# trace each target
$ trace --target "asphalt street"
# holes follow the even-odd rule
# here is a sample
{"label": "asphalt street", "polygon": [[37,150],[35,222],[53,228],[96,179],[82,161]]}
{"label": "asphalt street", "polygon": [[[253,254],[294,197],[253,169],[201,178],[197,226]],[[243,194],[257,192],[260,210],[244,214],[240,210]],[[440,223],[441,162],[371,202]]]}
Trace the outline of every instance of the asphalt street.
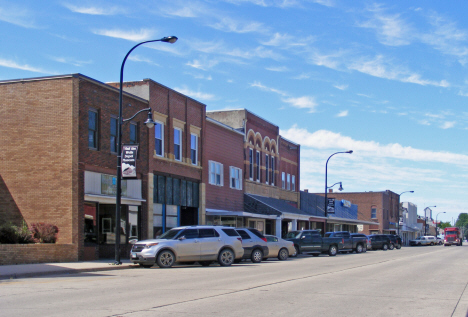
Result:
{"label": "asphalt street", "polygon": [[229,267],[211,266],[177,266],[171,269],[162,269],[155,267],[148,269],[139,268],[114,271],[92,272],[0,281],[0,316],[7,316],[156,316],[368,316],[467,316],[468,308],[468,246],[458,247],[429,246],[425,247],[408,247],[391,251],[371,251],[361,254],[341,254],[335,257],[324,255],[319,257],[303,256],[285,261],[271,260],[257,264],[245,262]]}

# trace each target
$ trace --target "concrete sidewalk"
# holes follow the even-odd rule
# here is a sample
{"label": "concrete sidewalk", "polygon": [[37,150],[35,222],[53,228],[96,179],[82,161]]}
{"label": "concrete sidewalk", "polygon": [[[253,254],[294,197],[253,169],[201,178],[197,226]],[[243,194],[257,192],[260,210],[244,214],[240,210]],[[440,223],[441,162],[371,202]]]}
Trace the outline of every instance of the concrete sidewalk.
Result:
{"label": "concrete sidewalk", "polygon": [[5,279],[10,279],[32,277],[59,274],[67,274],[85,272],[103,271],[112,270],[136,268],[140,266],[132,264],[129,260],[122,260],[122,265],[113,265],[114,261],[112,258],[107,260],[79,262],[55,263],[20,264],[16,265],[0,265],[0,280]]}

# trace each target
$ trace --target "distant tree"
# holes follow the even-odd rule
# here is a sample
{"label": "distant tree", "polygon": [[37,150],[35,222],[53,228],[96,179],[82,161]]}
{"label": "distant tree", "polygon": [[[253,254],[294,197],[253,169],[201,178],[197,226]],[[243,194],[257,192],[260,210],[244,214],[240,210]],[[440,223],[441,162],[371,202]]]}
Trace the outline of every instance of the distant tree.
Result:
{"label": "distant tree", "polygon": [[440,224],[438,226],[439,228],[444,229],[448,227],[451,227],[452,226],[450,222],[440,222]]}
{"label": "distant tree", "polygon": [[456,222],[456,226],[460,228],[464,234],[464,236],[468,238],[468,213],[460,213]]}

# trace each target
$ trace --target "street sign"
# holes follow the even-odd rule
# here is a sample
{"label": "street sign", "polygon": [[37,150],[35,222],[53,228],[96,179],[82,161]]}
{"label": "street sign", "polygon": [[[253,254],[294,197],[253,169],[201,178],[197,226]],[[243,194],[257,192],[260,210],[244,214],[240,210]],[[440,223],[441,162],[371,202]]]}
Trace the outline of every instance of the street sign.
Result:
{"label": "street sign", "polygon": [[333,213],[335,213],[335,199],[333,198],[327,198],[327,212],[328,214]]}

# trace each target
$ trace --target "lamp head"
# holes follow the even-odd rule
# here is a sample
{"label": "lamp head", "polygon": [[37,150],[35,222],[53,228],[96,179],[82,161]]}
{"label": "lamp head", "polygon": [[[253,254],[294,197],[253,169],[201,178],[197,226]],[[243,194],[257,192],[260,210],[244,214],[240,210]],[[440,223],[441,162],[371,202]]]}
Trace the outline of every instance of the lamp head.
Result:
{"label": "lamp head", "polygon": [[350,150],[345,152],[346,153],[352,154],[353,152],[353,150]]}
{"label": "lamp head", "polygon": [[165,42],[171,43],[172,44],[174,43],[179,39],[175,36],[167,36],[169,37],[165,37],[160,40],[160,41]]}
{"label": "lamp head", "polygon": [[146,121],[144,123],[148,128],[152,128],[155,124],[154,120],[153,122],[152,112],[150,109],[148,112],[148,117]]}
{"label": "lamp head", "polygon": [[338,190],[341,191],[343,191],[342,183],[340,181],[340,186]]}

